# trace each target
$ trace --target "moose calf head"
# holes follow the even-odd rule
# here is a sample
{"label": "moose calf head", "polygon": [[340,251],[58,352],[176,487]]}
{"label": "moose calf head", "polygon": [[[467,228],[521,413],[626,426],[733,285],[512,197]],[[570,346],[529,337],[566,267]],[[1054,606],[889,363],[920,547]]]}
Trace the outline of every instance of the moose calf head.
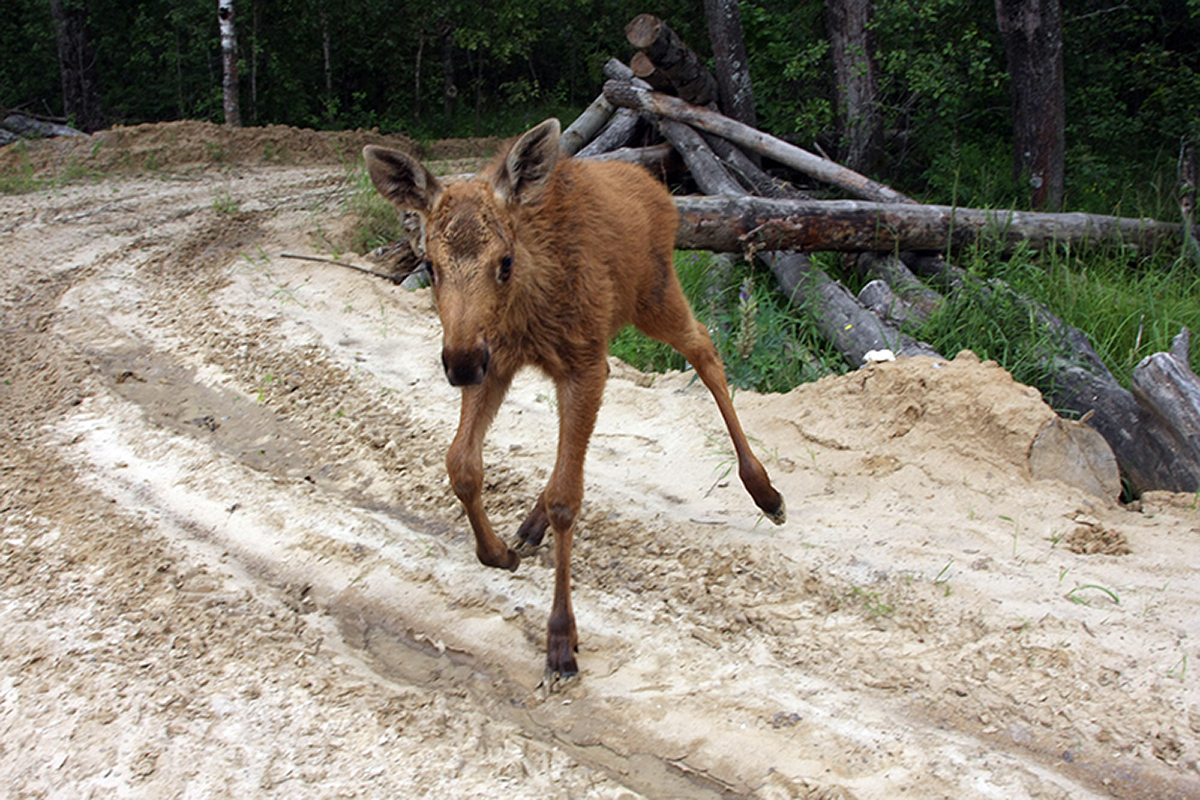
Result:
{"label": "moose calf head", "polygon": [[404,153],[370,145],[363,150],[369,174],[380,193],[399,208],[415,211],[421,216],[429,268],[443,330],[443,364],[448,381],[457,387],[481,384],[491,363],[491,342],[503,334],[497,324],[518,310],[519,300],[538,281],[529,247],[518,234],[543,202],[559,159],[560,122],[552,118],[526,133],[504,157],[481,175],[481,180],[444,184],[419,162]]}

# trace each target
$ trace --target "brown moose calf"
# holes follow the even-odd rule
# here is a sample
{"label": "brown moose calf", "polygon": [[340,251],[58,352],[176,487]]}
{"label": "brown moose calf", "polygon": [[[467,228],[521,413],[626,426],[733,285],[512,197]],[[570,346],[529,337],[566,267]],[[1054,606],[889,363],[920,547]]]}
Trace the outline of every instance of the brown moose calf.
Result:
{"label": "brown moose calf", "polygon": [[[478,558],[485,565],[513,570],[552,527],[555,547],[555,590],[548,628],[547,671],[565,676],[576,673],[577,634],[570,597],[570,565],[573,531],[582,504],[584,459],[607,381],[607,341],[627,323],[673,347],[686,358],[715,398],[733,441],[741,480],[759,508],[777,525],[785,520],[784,502],[749,446],[730,400],[723,366],[704,326],[694,319],[672,265],[677,214],[667,190],[641,168],[623,163],[599,163],[560,157],[558,120],[550,119],[524,134],[473,180],[445,185],[407,154],[371,146],[363,150],[369,173],[379,192],[399,208],[417,211],[423,219],[434,294],[444,333],[442,360],[449,383],[463,388],[460,424],[446,459],[453,490],[463,503],[474,533]],[[482,444],[486,432],[517,371],[528,364],[540,368],[556,383],[559,433],[556,464],[547,486],[518,530],[514,551],[495,534],[484,510]]]}

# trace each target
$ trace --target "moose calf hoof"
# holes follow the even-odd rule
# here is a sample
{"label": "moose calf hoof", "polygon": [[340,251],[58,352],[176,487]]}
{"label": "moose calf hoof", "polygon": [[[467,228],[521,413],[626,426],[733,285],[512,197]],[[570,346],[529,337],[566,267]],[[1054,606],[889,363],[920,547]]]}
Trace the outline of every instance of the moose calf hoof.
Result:
{"label": "moose calf hoof", "polygon": [[773,510],[769,510],[763,509],[763,512],[770,521],[776,525],[781,525],[785,523],[786,519],[786,505],[782,497],[780,497],[778,507]]}
{"label": "moose calf hoof", "polygon": [[482,564],[489,567],[505,569],[511,572],[516,571],[521,562],[521,556],[511,548],[507,548],[501,557],[493,557],[481,552],[477,553],[479,559]]}
{"label": "moose calf hoof", "polygon": [[540,545],[540,542],[536,542],[521,538],[518,538],[513,547],[517,555],[521,558],[527,558],[534,554]]}
{"label": "moose calf hoof", "polygon": [[575,677],[579,672],[576,659],[572,651],[567,650],[565,656],[561,653],[556,657],[554,653],[548,653],[546,671],[546,682],[548,686],[553,686],[556,682],[566,680]]}

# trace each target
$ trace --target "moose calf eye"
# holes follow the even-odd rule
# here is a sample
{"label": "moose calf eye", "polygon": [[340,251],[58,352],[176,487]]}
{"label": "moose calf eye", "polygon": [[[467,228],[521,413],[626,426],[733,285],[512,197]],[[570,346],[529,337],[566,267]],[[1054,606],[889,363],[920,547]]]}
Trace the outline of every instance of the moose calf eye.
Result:
{"label": "moose calf eye", "polygon": [[512,264],[512,260],[511,256],[506,256],[502,258],[498,274],[498,280],[502,283],[508,280],[511,274]]}

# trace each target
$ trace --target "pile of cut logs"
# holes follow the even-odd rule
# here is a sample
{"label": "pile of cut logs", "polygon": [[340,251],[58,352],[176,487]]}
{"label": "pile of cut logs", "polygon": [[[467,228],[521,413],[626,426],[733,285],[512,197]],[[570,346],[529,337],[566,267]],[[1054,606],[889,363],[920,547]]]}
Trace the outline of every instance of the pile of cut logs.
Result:
{"label": "pile of cut logs", "polygon": [[[719,113],[715,79],[664,21],[643,14],[627,25],[626,34],[636,53],[628,66],[616,60],[608,62],[603,93],[562,135],[562,151],[580,158],[619,159],[640,163],[676,185],[694,186],[702,195],[676,196],[681,222],[676,244],[678,248],[742,253],[769,266],[786,296],[814,317],[821,330],[852,365],[860,365],[868,351],[890,350],[897,355],[938,355],[930,346],[901,332],[902,322],[926,318],[944,297],[924,282],[959,291],[976,280],[947,260],[947,254],[981,238],[1005,246],[1047,247],[1066,244],[1114,242],[1144,250],[1165,246],[1176,248],[1192,233],[1179,224],[1074,213],[1052,214],[922,205],[887,186]],[[1070,346],[1046,351],[1043,357],[1051,381],[1039,388],[1052,406],[1083,418],[1109,443],[1128,489],[1136,496],[1147,490],[1196,491],[1200,486],[1200,381],[1188,366],[1188,331],[1182,331],[1170,353],[1149,355],[1134,371],[1132,393],[1121,386],[1099,358],[1085,333],[1068,325],[1043,306],[994,281],[972,289],[1007,293]],[[806,253],[840,250],[850,265],[871,280],[857,297],[816,266]],[[847,199],[812,199],[778,175],[799,176]]]}

